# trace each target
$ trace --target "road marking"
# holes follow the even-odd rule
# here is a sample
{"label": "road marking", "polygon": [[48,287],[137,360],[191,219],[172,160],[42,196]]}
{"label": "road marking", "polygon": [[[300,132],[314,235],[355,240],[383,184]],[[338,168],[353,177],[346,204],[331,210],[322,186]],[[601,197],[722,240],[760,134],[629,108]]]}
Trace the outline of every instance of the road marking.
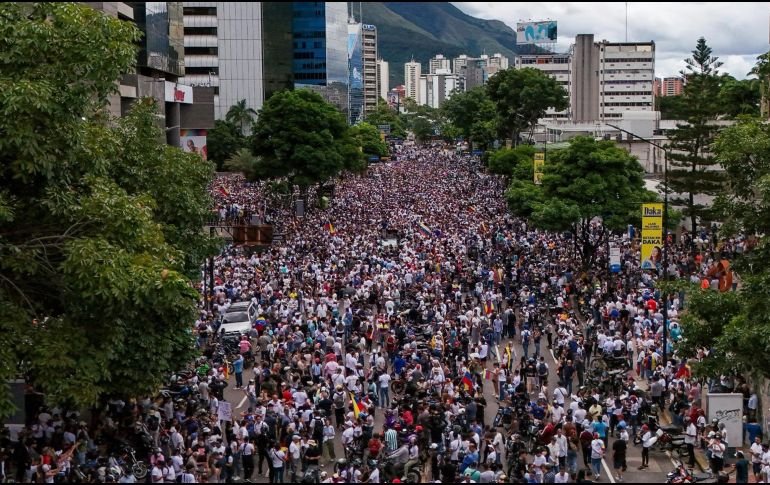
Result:
{"label": "road marking", "polygon": [[604,458],[602,458],[601,462],[603,467],[609,478],[611,484],[612,483],[616,483],[615,479],[613,475]]}
{"label": "road marking", "polygon": [[248,396],[244,396],[242,400],[240,402],[236,408],[237,409],[242,408],[244,404],[248,398]]}

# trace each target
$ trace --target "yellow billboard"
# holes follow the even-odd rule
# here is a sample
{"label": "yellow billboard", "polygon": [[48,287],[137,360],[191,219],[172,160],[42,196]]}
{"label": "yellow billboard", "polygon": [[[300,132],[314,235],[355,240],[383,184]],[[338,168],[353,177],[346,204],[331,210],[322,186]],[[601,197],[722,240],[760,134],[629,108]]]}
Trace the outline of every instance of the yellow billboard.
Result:
{"label": "yellow billboard", "polygon": [[641,235],[642,239],[641,250],[641,268],[647,270],[659,269],[662,260],[663,238],[663,203],[649,203],[647,204],[642,204],[642,228]]}
{"label": "yellow billboard", "polygon": [[545,162],[545,153],[539,152],[534,154],[534,183],[538,185],[542,184],[543,169]]}

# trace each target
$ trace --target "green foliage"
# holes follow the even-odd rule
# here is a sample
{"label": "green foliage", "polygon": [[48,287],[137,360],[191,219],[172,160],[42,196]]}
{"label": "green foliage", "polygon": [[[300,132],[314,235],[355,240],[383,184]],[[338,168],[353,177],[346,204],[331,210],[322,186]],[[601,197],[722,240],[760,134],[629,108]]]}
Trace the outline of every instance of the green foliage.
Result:
{"label": "green foliage", "polygon": [[441,127],[447,123],[441,110],[425,105],[418,105],[408,98],[405,103],[408,114],[404,115],[407,121],[407,128],[414,134],[416,141],[423,143],[430,140],[437,134],[441,134]]}
{"label": "green foliage", "polygon": [[366,115],[366,122],[374,126],[385,125],[389,125],[391,136],[403,138],[406,138],[405,122],[402,115],[397,113],[395,109],[390,108],[385,100],[381,99],[374,111]]}
{"label": "green foliage", "polygon": [[687,72],[682,74],[687,78],[677,116],[686,123],[677,125],[677,130],[672,131],[670,146],[670,163],[668,172],[669,188],[670,192],[681,195],[670,198],[672,203],[684,207],[684,215],[690,219],[692,233],[696,232],[698,218],[706,221],[710,219],[710,214],[706,205],[695,202],[699,194],[716,195],[722,188],[723,177],[719,171],[715,170],[717,163],[709,149],[719,129],[714,122],[722,112],[719,96],[720,92],[720,78],[717,70],[722,64],[707,45],[704,38],[700,38],[691,57],[685,60]]}
{"label": "green foliage", "polygon": [[334,106],[327,102],[318,94],[308,90],[301,89],[293,91],[283,91],[275,94],[264,104],[254,130],[254,154],[260,158],[253,172],[260,179],[287,177],[291,185],[299,185],[303,190],[316,183],[321,183],[339,175],[343,170],[360,171],[366,168],[366,161],[358,146],[344,117]]}
{"label": "green foliage", "polygon": [[547,109],[552,108],[558,111],[565,109],[568,105],[567,93],[563,87],[549,75],[539,70],[532,68],[517,69],[511,68],[497,73],[488,80],[487,91],[490,99],[494,102],[502,130],[517,144],[521,133],[527,132],[531,134],[538,120],[544,116]]}
{"label": "green foliage", "polygon": [[534,176],[534,156],[537,151],[532,145],[520,145],[511,149],[503,148],[492,153],[489,158],[488,165],[488,169],[492,173],[524,181],[532,181]]}
{"label": "green foliage", "polygon": [[246,134],[245,130],[250,127],[253,122],[253,118],[257,116],[257,112],[252,108],[247,107],[245,98],[237,102],[235,105],[231,106],[226,115],[225,120],[238,128],[241,134]]}
{"label": "green foliage", "polygon": [[458,129],[462,137],[484,149],[493,142],[497,128],[495,106],[489,97],[484,86],[480,86],[465,92],[455,92],[441,107],[443,114],[454,127]]}
{"label": "green foliage", "polygon": [[760,81],[756,79],[750,79],[738,80],[731,76],[725,74],[720,77],[721,86],[720,84],[719,99],[721,104],[720,109],[724,116],[728,118],[736,118],[742,116],[759,116],[761,96],[760,87]]}
{"label": "green foliage", "polygon": [[361,147],[363,152],[367,157],[372,156],[386,157],[388,154],[388,145],[383,141],[379,131],[376,127],[368,123],[364,122],[351,128],[352,135]]}
{"label": "green foliage", "polygon": [[[107,99],[116,89],[115,79],[132,68],[139,33],[131,24],[111,18],[84,5],[72,3],[8,4],[0,5],[0,113],[0,241],[0,380],[22,376],[51,402],[78,407],[92,406],[107,396],[136,397],[156,390],[166,374],[178,370],[193,354],[192,323],[195,317],[197,294],[189,283],[204,257],[212,253],[214,242],[201,234],[202,222],[212,206],[206,190],[213,173],[213,166],[199,157],[159,143],[164,134],[156,127],[156,108],[152,99],[138,100],[127,118],[108,120],[105,107]],[[0,392],[0,415],[10,410],[7,394]]]}
{"label": "green foliage", "polygon": [[243,172],[246,178],[253,180],[257,178],[256,168],[259,166],[260,160],[247,148],[242,148],[225,161],[224,167],[227,171],[234,172]]}
{"label": "green foliage", "polygon": [[222,120],[216,120],[213,129],[209,130],[207,136],[208,158],[216,164],[217,170],[221,171],[224,167],[225,161],[232,157],[238,150],[247,147],[248,143],[247,139],[235,124]]}
{"label": "green foliage", "polygon": [[757,62],[756,64],[749,73],[749,75],[754,75],[758,77],[761,102],[761,116],[766,117],[768,116],[768,106],[770,106],[770,51],[757,57]]}
{"label": "green foliage", "polygon": [[[511,211],[519,216],[528,218],[536,227],[547,230],[562,231],[570,230],[576,237],[584,268],[588,268],[593,264],[597,248],[606,242],[610,230],[621,230],[638,218],[640,203],[655,200],[654,194],[644,189],[643,171],[637,159],[610,141],[596,141],[589,137],[576,137],[570,141],[569,147],[548,152],[541,185],[535,185],[530,174],[521,173],[526,177],[513,179],[506,193]],[[604,221],[600,231],[590,231],[591,220],[598,217]]]}

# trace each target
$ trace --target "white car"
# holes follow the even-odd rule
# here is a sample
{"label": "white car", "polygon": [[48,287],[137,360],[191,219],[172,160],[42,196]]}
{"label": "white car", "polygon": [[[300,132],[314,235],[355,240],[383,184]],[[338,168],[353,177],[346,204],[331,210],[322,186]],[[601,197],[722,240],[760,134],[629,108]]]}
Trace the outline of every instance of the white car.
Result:
{"label": "white car", "polygon": [[219,329],[219,334],[230,335],[248,335],[252,328],[252,320],[246,311],[237,311],[233,312],[229,311],[225,315],[222,323]]}

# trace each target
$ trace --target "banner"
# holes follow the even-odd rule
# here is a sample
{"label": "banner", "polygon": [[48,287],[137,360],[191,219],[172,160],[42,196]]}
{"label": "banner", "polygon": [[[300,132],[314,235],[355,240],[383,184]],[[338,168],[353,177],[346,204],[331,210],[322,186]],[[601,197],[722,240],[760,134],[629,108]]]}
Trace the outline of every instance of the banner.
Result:
{"label": "banner", "polygon": [[203,159],[207,159],[207,130],[195,129],[182,129],[180,132],[180,146],[185,152],[192,153],[198,153]]}
{"label": "banner", "polygon": [[609,257],[610,269],[611,273],[620,273],[621,269],[620,252],[620,248],[616,243],[611,243],[609,250]]}
{"label": "banner", "polygon": [[645,270],[659,269],[662,260],[663,238],[663,203],[650,203],[648,204],[642,204],[642,228],[641,235],[642,239],[641,252],[641,267]]}
{"label": "banner", "polygon": [[545,162],[545,155],[542,151],[534,154],[534,184],[539,185],[542,183],[543,169]]}
{"label": "banner", "polygon": [[521,22],[517,23],[516,44],[520,45],[546,43],[555,43],[557,40],[557,21],[549,21],[527,22]]}

